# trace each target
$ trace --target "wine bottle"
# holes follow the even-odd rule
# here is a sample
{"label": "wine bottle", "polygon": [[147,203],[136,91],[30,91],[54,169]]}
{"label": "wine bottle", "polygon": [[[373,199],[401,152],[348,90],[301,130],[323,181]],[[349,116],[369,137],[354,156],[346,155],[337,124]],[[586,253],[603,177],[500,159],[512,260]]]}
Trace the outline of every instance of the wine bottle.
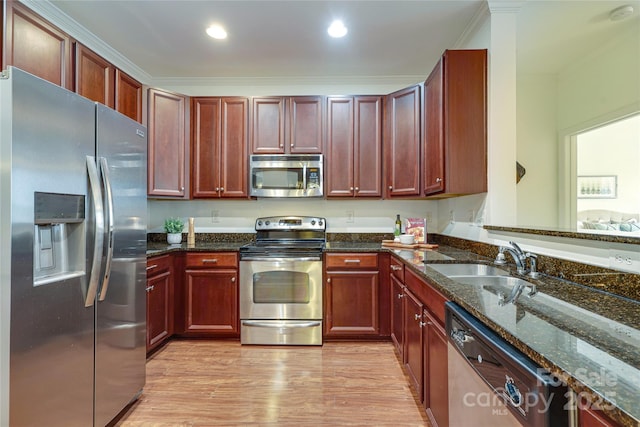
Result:
{"label": "wine bottle", "polygon": [[394,229],[394,236],[399,236],[401,233],[401,226],[402,224],[399,213],[398,215],[397,213]]}

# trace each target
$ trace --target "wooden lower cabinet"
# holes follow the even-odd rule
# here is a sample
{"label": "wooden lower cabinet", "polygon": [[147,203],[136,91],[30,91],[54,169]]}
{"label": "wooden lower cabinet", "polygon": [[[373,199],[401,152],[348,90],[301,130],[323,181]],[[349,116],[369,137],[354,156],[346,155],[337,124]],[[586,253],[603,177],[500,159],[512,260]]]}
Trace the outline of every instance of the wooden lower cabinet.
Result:
{"label": "wooden lower cabinet", "polygon": [[147,310],[146,319],[147,325],[146,348],[147,352],[151,351],[166,341],[173,333],[173,300],[174,290],[173,261],[170,255],[159,256],[147,259],[147,278],[146,282],[147,302]]}
{"label": "wooden lower cabinet", "polygon": [[325,258],[326,263],[324,294],[324,338],[354,338],[366,336],[376,337],[380,336],[380,284],[378,266],[378,256],[374,253],[342,253],[338,254],[327,254]]}
{"label": "wooden lower cabinet", "polygon": [[238,292],[238,283],[237,253],[232,253],[187,253],[186,258],[185,280],[184,284],[185,294],[185,334],[197,336],[220,337],[239,337]]}
{"label": "wooden lower cabinet", "polygon": [[579,409],[578,416],[578,423],[579,427],[616,427],[621,425],[607,416],[601,411],[589,408],[584,402]]}
{"label": "wooden lower cabinet", "polygon": [[423,402],[423,335],[422,328],[423,324],[422,320],[423,304],[409,290],[405,288],[404,307],[404,365],[412,386],[418,395],[420,401]]}
{"label": "wooden lower cabinet", "polygon": [[390,279],[391,283],[391,338],[402,361],[403,360],[404,346],[404,306],[403,301],[405,296],[403,283],[392,275]]}
{"label": "wooden lower cabinet", "polygon": [[423,321],[425,324],[423,328],[423,339],[424,347],[423,351],[424,361],[424,396],[423,403],[432,426],[438,426],[443,427],[449,425],[448,402],[448,359],[447,336],[443,327],[433,315],[428,310],[423,310]]}

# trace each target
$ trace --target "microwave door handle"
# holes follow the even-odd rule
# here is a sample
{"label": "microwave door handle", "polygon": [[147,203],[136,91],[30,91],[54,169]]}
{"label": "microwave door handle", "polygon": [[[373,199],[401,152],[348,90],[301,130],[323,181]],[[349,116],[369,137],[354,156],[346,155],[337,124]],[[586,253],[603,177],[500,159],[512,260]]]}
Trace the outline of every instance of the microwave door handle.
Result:
{"label": "microwave door handle", "polygon": [[307,165],[305,164],[303,164],[303,192],[306,192],[307,190]]}
{"label": "microwave door handle", "polygon": [[91,156],[86,157],[87,170],[95,217],[94,216],[95,228],[93,256],[89,281],[87,292],[85,298],[85,307],[91,307],[94,303],[98,287],[100,270],[103,252],[104,236],[104,210],[98,173],[95,158]]}

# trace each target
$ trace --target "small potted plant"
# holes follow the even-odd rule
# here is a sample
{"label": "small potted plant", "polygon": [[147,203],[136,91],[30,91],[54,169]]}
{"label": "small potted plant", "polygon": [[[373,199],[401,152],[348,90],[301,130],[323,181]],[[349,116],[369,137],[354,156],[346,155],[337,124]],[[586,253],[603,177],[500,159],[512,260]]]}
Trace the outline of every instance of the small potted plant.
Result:
{"label": "small potted plant", "polygon": [[180,244],[182,240],[182,233],[184,226],[184,221],[179,218],[167,218],[164,223],[164,228],[167,233],[167,242],[170,244]]}

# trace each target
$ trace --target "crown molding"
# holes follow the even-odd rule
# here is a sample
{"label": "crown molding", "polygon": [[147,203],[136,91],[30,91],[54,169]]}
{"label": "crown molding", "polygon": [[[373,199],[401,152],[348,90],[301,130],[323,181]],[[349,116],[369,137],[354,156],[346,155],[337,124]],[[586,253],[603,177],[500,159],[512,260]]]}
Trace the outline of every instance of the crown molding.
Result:
{"label": "crown molding", "polygon": [[48,0],[18,0],[23,4],[48,21],[68,34],[76,40],[92,50],[132,77],[143,83],[149,82],[153,78],[149,74],[139,67],[129,59],[113,48],[72,18],[63,12]]}
{"label": "crown molding", "polygon": [[467,25],[462,33],[459,37],[454,44],[453,49],[459,49],[464,47],[471,36],[484,24],[486,20],[490,15],[489,6],[485,1],[478,9]]}
{"label": "crown molding", "polygon": [[526,0],[498,0],[494,1],[492,0],[488,0],[487,4],[491,14],[498,13],[518,13],[522,7],[526,2]]}

